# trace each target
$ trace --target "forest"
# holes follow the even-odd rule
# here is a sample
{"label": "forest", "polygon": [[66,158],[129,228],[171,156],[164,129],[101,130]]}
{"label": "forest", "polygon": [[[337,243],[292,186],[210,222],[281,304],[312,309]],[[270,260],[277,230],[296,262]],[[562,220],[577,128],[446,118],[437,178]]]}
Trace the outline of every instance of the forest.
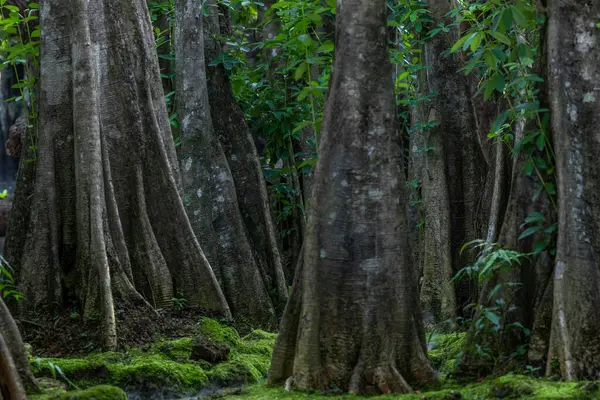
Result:
{"label": "forest", "polygon": [[0,152],[0,400],[248,399],[325,400],[373,398],[406,400],[547,399],[600,399],[600,130],[600,14],[599,0],[0,0],[0,141],[6,145]]}

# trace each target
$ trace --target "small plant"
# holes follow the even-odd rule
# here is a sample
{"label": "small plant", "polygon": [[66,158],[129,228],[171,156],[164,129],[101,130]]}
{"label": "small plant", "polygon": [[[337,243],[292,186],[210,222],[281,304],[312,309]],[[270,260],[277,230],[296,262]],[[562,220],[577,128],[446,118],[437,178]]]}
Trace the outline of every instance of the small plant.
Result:
{"label": "small plant", "polygon": [[539,376],[539,372],[540,374],[541,367],[535,367],[531,365],[526,365],[524,373],[526,375],[535,376]]}
{"label": "small plant", "polygon": [[[48,362],[48,366],[52,375],[53,379],[57,379],[58,376],[62,379],[69,385],[76,390],[82,390],[70,380],[68,379],[59,366],[51,362]],[[41,367],[41,359],[37,356],[36,361],[38,367]]]}
{"label": "small plant", "polygon": [[[481,358],[489,359],[495,367],[500,360],[505,361],[506,356],[501,344],[505,343],[502,337],[512,330],[519,329],[526,338],[530,335],[530,331],[517,321],[512,321],[511,316],[515,310],[514,301],[517,291],[523,286],[517,282],[499,280],[500,283],[496,284],[489,292],[486,299],[482,303],[475,302],[469,305],[468,309],[472,310],[473,319],[463,322],[472,330],[472,340],[468,341],[459,358],[467,352]],[[465,278],[476,279],[480,285],[492,281],[498,275],[512,270],[522,265],[522,260],[529,255],[505,248],[501,244],[480,240],[475,240],[464,245],[461,251],[469,248],[479,251],[475,263],[460,270],[452,280],[457,280]],[[527,345],[521,344],[507,356],[511,359],[521,358],[527,353]]]}
{"label": "small plant", "polygon": [[185,309],[187,300],[183,297],[183,295],[179,293],[176,297],[171,298],[171,301],[173,305],[173,308],[177,311],[182,311]]}
{"label": "small plant", "polygon": [[78,319],[80,318],[80,314],[77,312],[72,312],[70,316],[72,320]]}
{"label": "small plant", "polygon": [[14,279],[12,273],[12,269],[7,261],[0,255],[0,294],[4,299],[13,298],[17,301],[25,298],[16,288]]}

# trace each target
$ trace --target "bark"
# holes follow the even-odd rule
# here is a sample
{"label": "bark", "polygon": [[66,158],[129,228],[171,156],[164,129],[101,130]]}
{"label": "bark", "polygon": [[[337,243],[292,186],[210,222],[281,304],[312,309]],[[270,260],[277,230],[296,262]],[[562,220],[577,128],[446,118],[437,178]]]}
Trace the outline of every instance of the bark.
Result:
{"label": "bark", "polygon": [[17,372],[9,350],[7,345],[3,338],[2,334],[0,332],[0,399],[5,400],[26,400],[27,397]]}
{"label": "bark", "polygon": [[184,188],[186,193],[187,212],[195,232],[200,241],[215,272],[234,316],[239,323],[267,329],[274,328],[276,323],[274,307],[256,261],[238,203],[234,179],[223,150],[215,131],[209,103],[204,48],[202,8],[194,0],[178,0],[176,4],[175,53],[179,61],[176,66],[177,101],[181,133],[181,146],[179,154],[183,171]]}
{"label": "bark", "polygon": [[16,178],[18,163],[18,159],[16,159],[6,152],[2,150],[2,145],[8,141],[10,134],[9,130],[15,121],[17,108],[15,103],[6,103],[5,99],[17,96],[16,90],[11,87],[17,83],[14,71],[2,71],[2,76],[0,80],[0,185],[4,186],[2,190],[8,186],[13,186]]}
{"label": "bark", "polygon": [[597,314],[600,309],[600,271],[598,261],[600,253],[600,167],[598,163],[600,152],[599,114],[600,98],[597,91],[597,83],[600,78],[600,33],[595,24],[600,15],[600,3],[596,1],[564,1],[548,0],[548,62],[551,120],[557,168],[559,208],[558,214],[559,228],[554,278],[554,303],[550,353],[548,359],[548,371],[551,372],[553,361],[558,361],[560,374],[566,379],[598,379],[600,375],[600,319]]}
{"label": "bark", "polygon": [[[455,272],[472,261],[472,255],[461,256],[460,251],[465,242],[481,237],[483,221],[487,222],[487,213],[482,206],[486,172],[486,165],[481,148],[467,78],[457,72],[462,64],[458,55],[442,55],[448,48],[448,36],[437,35],[425,43],[425,64],[431,66],[427,71],[427,91],[436,95],[426,116],[429,122],[437,121],[437,125],[425,131],[427,149],[425,153],[425,173],[423,184],[423,205],[427,214],[424,238],[424,272],[421,298],[425,317],[435,322],[440,322],[456,316],[457,308],[462,308],[472,300],[476,293],[468,282],[459,284],[455,291],[449,280]],[[451,4],[445,0],[437,0],[429,3],[432,19],[438,23],[444,23]],[[458,39],[458,28],[454,27],[448,34],[452,42]]]}
{"label": "bark", "polygon": [[404,200],[404,174],[400,149],[394,137],[395,109],[391,65],[388,57],[385,25],[386,9],[384,0],[344,0],[337,3],[337,24],[335,68],[330,85],[330,94],[324,117],[307,234],[303,249],[303,261],[297,269],[291,297],[286,308],[274,350],[269,383],[283,383],[301,389],[337,389],[354,393],[373,394],[411,391],[409,384],[433,383],[436,379],[427,359],[419,303],[415,269],[409,264],[408,233]]}
{"label": "bark", "polygon": [[236,101],[225,68],[221,65],[209,66],[210,61],[216,59],[222,50],[221,42],[214,36],[229,34],[231,22],[228,7],[210,7],[210,18],[204,30],[208,94],[212,120],[215,131],[227,158],[234,182],[240,211],[256,263],[278,317],[281,316],[288,298],[288,292],[279,249],[263,172],[258,153],[243,113]]}
{"label": "bark", "polygon": [[[14,381],[12,382],[32,393],[40,392],[41,388],[30,370],[29,363],[21,336],[16,324],[3,300],[0,297],[0,387],[2,382],[7,382],[3,380],[2,372],[5,371],[9,374],[4,378],[8,378],[8,382]],[[15,379],[10,377],[13,370],[19,378],[17,383]],[[4,369],[2,363],[11,368]]]}
{"label": "bark", "polygon": [[[23,151],[20,156],[18,172],[17,173],[16,185],[12,207],[9,214],[4,253],[7,260],[13,261],[21,259],[25,241],[27,240],[35,182],[36,172],[36,162],[32,162],[35,158],[35,153],[33,140],[33,136],[39,136],[34,133],[27,134],[25,131],[23,139]],[[15,271],[15,276],[19,276],[20,263],[13,263],[12,266]],[[36,127],[33,132],[37,131],[37,125]]]}
{"label": "bark", "polygon": [[41,70],[38,162],[33,193],[31,213],[26,240],[13,245],[23,247],[10,253],[20,257],[8,260],[19,269],[20,289],[27,298],[29,310],[44,309],[52,305],[60,307],[73,298],[83,305],[84,315],[100,317],[103,322],[103,343],[113,349],[117,340],[112,296],[143,307],[169,307],[174,293],[181,292],[189,305],[229,316],[229,310],[215,277],[195,237],[185,211],[180,191],[182,187],[165,107],[149,14],[145,0],[123,3],[113,0],[68,2],[64,0],[48,0],[41,5]]}
{"label": "bark", "polygon": [[[419,284],[423,281],[424,243],[424,238],[422,200],[422,187],[425,161],[424,152],[419,150],[424,147],[425,143],[422,130],[413,125],[409,139],[408,180],[414,183],[409,190],[408,198],[409,200],[408,215],[409,237],[409,246],[411,250],[411,259],[418,272]],[[419,104],[411,110],[411,124],[421,120],[422,105]]]}

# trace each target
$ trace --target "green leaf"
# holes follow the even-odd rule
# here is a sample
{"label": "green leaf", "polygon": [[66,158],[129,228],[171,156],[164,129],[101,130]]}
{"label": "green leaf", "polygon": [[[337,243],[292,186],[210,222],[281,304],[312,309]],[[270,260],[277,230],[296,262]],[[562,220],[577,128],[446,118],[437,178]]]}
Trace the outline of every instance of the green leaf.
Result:
{"label": "green leaf", "polygon": [[486,87],[484,93],[484,100],[487,101],[493,92],[494,90],[494,85],[492,80],[491,79],[487,81]]}
{"label": "green leaf", "polygon": [[497,314],[487,310],[484,313],[485,317],[496,326],[499,325],[500,321],[500,318]]}
{"label": "green leaf", "polygon": [[540,226],[533,226],[528,228],[519,236],[518,240],[521,240],[526,238],[542,230],[542,227]]}
{"label": "green leaf", "polygon": [[334,43],[330,41],[324,43],[317,49],[317,53],[329,53],[333,51],[334,49]]}
{"label": "green leaf", "polygon": [[544,222],[545,220],[545,216],[541,213],[536,211],[529,214],[525,219],[525,224],[521,225],[522,227],[526,224],[528,224],[538,222]]}
{"label": "green leaf", "polygon": [[525,28],[529,26],[528,21],[524,14],[516,7],[515,6],[512,10],[512,14],[514,19],[519,26]]}
{"label": "green leaf", "polygon": [[502,93],[505,87],[505,81],[504,77],[500,74],[495,74],[492,78],[491,80],[493,81],[494,89],[499,92]]}
{"label": "green leaf", "polygon": [[304,75],[307,69],[307,64],[306,62],[302,62],[297,68],[294,75],[294,79],[297,81],[303,78]]}
{"label": "green leaf", "polygon": [[462,37],[452,46],[452,47],[450,51],[453,53],[457,51],[465,42],[470,36],[471,35],[466,35]]}
{"label": "green leaf", "polygon": [[472,52],[475,52],[476,51],[485,35],[484,34],[483,32],[478,32],[471,42],[470,44],[470,48]]}
{"label": "green leaf", "polygon": [[530,159],[526,161],[526,162],[523,166],[523,170],[527,176],[531,176],[534,170],[534,163],[532,159]]}
{"label": "green leaf", "polygon": [[533,254],[538,254],[545,250],[549,247],[549,240],[547,239],[543,239],[545,240],[539,240],[535,242],[532,250]]}
{"label": "green leaf", "polygon": [[500,24],[502,32],[507,31],[512,27],[513,21],[513,16],[512,9],[510,8],[506,8],[501,15]]}
{"label": "green leaf", "polygon": [[494,69],[496,67],[497,61],[495,57],[491,51],[486,51],[484,55],[485,60],[487,65],[490,69]]}
{"label": "green leaf", "polygon": [[492,36],[502,43],[503,43],[510,46],[511,44],[511,40],[505,35],[499,32],[492,32]]}

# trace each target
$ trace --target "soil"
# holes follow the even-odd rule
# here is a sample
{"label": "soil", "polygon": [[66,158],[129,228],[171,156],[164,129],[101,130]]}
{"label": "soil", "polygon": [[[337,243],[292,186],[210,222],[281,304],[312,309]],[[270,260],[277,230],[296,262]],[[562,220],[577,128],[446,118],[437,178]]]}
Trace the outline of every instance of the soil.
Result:
{"label": "soil", "polygon": [[[102,351],[100,337],[100,328],[98,320],[83,318],[74,306],[69,310],[53,315],[46,313],[28,313],[15,317],[24,341],[32,346],[32,354],[44,357],[65,357],[82,356],[93,352]],[[170,339],[193,336],[197,333],[200,316],[212,316],[199,310],[188,309],[179,311],[171,310],[159,310],[157,315],[147,308],[137,307],[129,307],[117,303],[116,311],[118,320],[119,352],[132,348],[142,348],[159,339]]]}

